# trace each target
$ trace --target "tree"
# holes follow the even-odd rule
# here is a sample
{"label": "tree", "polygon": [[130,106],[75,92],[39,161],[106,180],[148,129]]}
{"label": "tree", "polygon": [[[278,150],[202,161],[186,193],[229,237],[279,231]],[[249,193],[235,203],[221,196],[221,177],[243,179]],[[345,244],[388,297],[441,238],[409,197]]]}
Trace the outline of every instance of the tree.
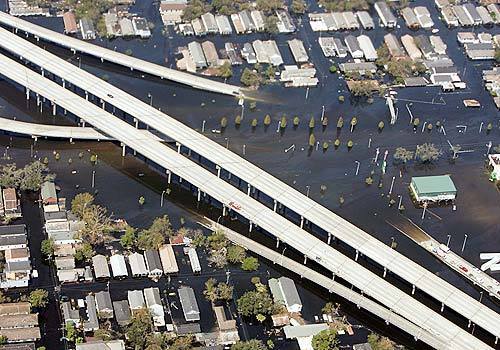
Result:
{"label": "tree", "polygon": [[131,346],[137,349],[142,349],[145,347],[147,339],[147,335],[153,331],[153,326],[150,313],[147,309],[140,309],[135,311],[130,323],[126,330],[126,337]]}
{"label": "tree", "polygon": [[29,302],[33,308],[44,308],[47,306],[48,302],[48,293],[46,290],[42,289],[36,289],[31,292],[29,296]]}
{"label": "tree", "polygon": [[240,79],[241,83],[245,85],[246,86],[253,86],[257,87],[259,85],[260,81],[260,77],[258,73],[248,68],[245,68],[242,74]]}
{"label": "tree", "polygon": [[316,142],[316,139],[313,133],[311,133],[309,137],[309,146],[312,147],[313,147]]}
{"label": "tree", "polygon": [[136,244],[137,237],[136,230],[136,229],[128,225],[125,229],[125,231],[123,235],[122,235],[120,239],[120,243],[124,249],[129,249],[133,248]]}
{"label": "tree", "polygon": [[306,2],[303,0],[293,0],[290,8],[292,13],[301,15],[304,14],[307,8]]}
{"label": "tree", "polygon": [[286,116],[282,116],[281,120],[280,121],[280,127],[281,129],[285,129],[287,125],[287,121]]}
{"label": "tree", "polygon": [[343,117],[341,116],[339,116],[337,123],[337,127],[338,129],[342,129],[344,121],[343,122]]}
{"label": "tree", "polygon": [[48,167],[38,160],[36,160],[26,165],[22,168],[17,168],[16,164],[7,164],[0,167],[0,187],[9,187],[18,188],[24,191],[38,191],[43,183],[44,182],[53,180],[55,176],[48,173]]}
{"label": "tree", "polygon": [[350,124],[351,126],[351,133],[353,132],[354,128],[357,124],[357,117],[352,117]]}
{"label": "tree", "polygon": [[80,337],[79,332],[76,328],[74,323],[72,322],[67,322],[65,326],[66,338],[71,342],[78,342],[78,338]]}
{"label": "tree", "polygon": [[95,254],[94,249],[93,251],[92,245],[87,242],[84,242],[76,251],[74,256],[76,261],[85,262],[91,261],[92,258]]}
{"label": "tree", "polygon": [[414,152],[408,150],[403,147],[397,147],[395,152],[393,156],[396,161],[405,164],[409,161],[413,159]]}
{"label": "tree", "polygon": [[238,127],[241,125],[242,118],[241,115],[237,115],[235,118],[235,126]]}
{"label": "tree", "polygon": [[259,263],[257,258],[253,257],[247,257],[242,261],[241,268],[245,271],[256,271],[259,267]]}
{"label": "tree", "polygon": [[314,129],[315,125],[315,120],[313,115],[310,119],[309,123],[309,127],[310,129]]}
{"label": "tree", "polygon": [[222,282],[218,283],[214,278],[209,278],[205,283],[205,289],[203,293],[206,299],[212,303],[221,300],[225,301],[233,299],[233,291],[234,287]]}
{"label": "tree", "polygon": [[338,138],[334,141],[334,146],[337,148],[340,146],[341,142]]}
{"label": "tree", "polygon": [[370,176],[368,176],[365,180],[366,185],[370,186],[371,185],[373,184],[373,178]]}
{"label": "tree", "polygon": [[225,116],[221,118],[220,123],[221,128],[223,129],[227,127],[228,121],[227,116],[226,118]]}
{"label": "tree", "polygon": [[264,124],[265,126],[269,126],[271,123],[271,117],[268,113],[264,118]]}
{"label": "tree", "polygon": [[230,62],[226,61],[217,69],[217,75],[221,77],[226,79],[231,77],[233,73],[232,71],[232,67]]}
{"label": "tree", "polygon": [[297,116],[296,115],[293,119],[293,123],[294,127],[297,127],[300,123],[300,118]]}
{"label": "tree", "polygon": [[347,145],[348,149],[351,149],[352,148],[354,144],[352,140],[348,140]]}
{"label": "tree", "polygon": [[244,248],[240,246],[234,245],[230,245],[227,249],[227,260],[231,263],[233,264],[240,263],[246,258],[246,253]]}
{"label": "tree", "polygon": [[495,54],[494,57],[496,62],[499,63],[500,63],[500,48],[497,47],[495,50]]}
{"label": "tree", "polygon": [[253,118],[251,122],[251,124],[252,128],[258,127],[257,126],[258,124],[258,120],[255,118]]}
{"label": "tree", "polygon": [[415,129],[416,128],[419,126],[420,122],[419,118],[415,118],[413,121],[413,125]]}
{"label": "tree", "polygon": [[425,143],[421,145],[417,145],[417,148],[415,154],[416,159],[417,159],[422,163],[429,163],[438,160],[442,153],[443,152],[434,145],[435,144],[429,143]]}
{"label": "tree", "polygon": [[385,125],[383,121],[381,121],[378,123],[378,127],[379,131],[382,131]]}
{"label": "tree", "polygon": [[231,350],[267,350],[266,346],[263,344],[261,340],[253,339],[252,339],[248,341],[239,341],[232,345],[230,349]]}
{"label": "tree", "polygon": [[278,19],[276,15],[270,15],[265,18],[264,25],[265,31],[269,33],[270,34],[275,34],[279,33],[279,30],[277,24],[279,20]]}
{"label": "tree", "polygon": [[336,66],[334,65],[333,65],[329,67],[329,72],[333,74],[337,72],[338,70]]}
{"label": "tree", "polygon": [[276,308],[266,286],[258,282],[255,289],[250,291],[245,292],[237,301],[237,306],[238,312],[242,315],[246,317],[254,317],[260,314],[265,315],[272,315],[276,310]]}
{"label": "tree", "polygon": [[112,229],[111,218],[108,216],[106,208],[92,204],[84,209],[82,220],[84,224],[83,228],[79,231],[78,236],[84,241],[89,243],[93,246],[100,245],[109,240],[109,235]]}
{"label": "tree", "polygon": [[42,254],[46,259],[50,259],[54,254],[55,248],[54,240],[52,239],[46,239],[41,242],[41,246],[40,250]]}
{"label": "tree", "polygon": [[71,203],[71,212],[79,218],[83,218],[85,209],[94,203],[94,196],[91,194],[86,192],[84,193],[80,193],[75,196]]}
{"label": "tree", "polygon": [[328,148],[329,146],[329,143],[326,141],[324,141],[322,147],[325,152]]}
{"label": "tree", "polygon": [[390,340],[390,339],[386,337],[382,337],[376,334],[372,333],[368,335],[368,342],[372,348],[374,350],[393,350],[397,347],[395,347],[395,343]]}
{"label": "tree", "polygon": [[277,9],[279,8],[283,8],[284,6],[283,0],[257,0],[256,3],[257,9],[258,9],[266,13],[273,12]]}
{"label": "tree", "polygon": [[314,350],[338,350],[338,346],[339,342],[337,338],[337,331],[333,329],[324,330],[313,336],[312,341],[312,346]]}
{"label": "tree", "polygon": [[373,92],[378,90],[379,88],[377,82],[370,80],[352,80],[348,81],[348,88],[352,95],[359,97],[371,97],[373,94]]}
{"label": "tree", "polygon": [[140,196],[138,200],[138,202],[142,207],[145,203],[145,201],[146,201],[144,196]]}
{"label": "tree", "polygon": [[210,251],[210,254],[207,259],[210,266],[214,266],[219,269],[220,269],[224,268],[227,264],[227,250],[224,248],[220,249]]}
{"label": "tree", "polygon": [[106,341],[113,340],[114,338],[112,332],[109,330],[100,328],[95,331],[94,332],[94,337],[101,340]]}

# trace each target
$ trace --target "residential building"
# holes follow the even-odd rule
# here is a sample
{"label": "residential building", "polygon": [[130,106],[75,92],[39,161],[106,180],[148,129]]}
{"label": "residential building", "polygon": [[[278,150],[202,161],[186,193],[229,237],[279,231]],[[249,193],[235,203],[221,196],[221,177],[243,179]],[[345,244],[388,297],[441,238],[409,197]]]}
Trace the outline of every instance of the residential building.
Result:
{"label": "residential building", "polygon": [[208,12],[202,15],[201,16],[201,21],[202,21],[207,33],[212,34],[218,33],[219,29],[216,22],[215,17],[212,13]]}
{"label": "residential building", "polygon": [[463,6],[459,5],[454,5],[452,8],[454,13],[457,18],[460,25],[466,27],[475,25],[474,24],[474,22],[470,17]]}
{"label": "residential building", "polygon": [[164,25],[174,25],[182,22],[182,18],[184,11],[187,6],[187,0],[173,0],[175,1],[167,0],[162,0],[160,4],[160,14]]}
{"label": "residential building", "polygon": [[301,64],[299,63],[304,63],[308,62],[309,58],[309,57],[305,48],[302,41],[298,39],[293,39],[286,42],[288,43],[288,44],[296,63]]}
{"label": "residential building", "polygon": [[270,63],[268,55],[265,47],[263,41],[259,40],[255,40],[252,44],[253,45],[253,49],[255,53],[257,62],[260,63]]}
{"label": "residential building", "polygon": [[477,38],[476,34],[473,32],[458,32],[457,34],[457,38],[458,42],[462,44],[471,43],[479,43],[479,41]]}
{"label": "residential building", "polygon": [[124,256],[120,254],[115,254],[110,257],[110,262],[112,273],[114,278],[118,279],[122,279],[128,277],[128,272]]}
{"label": "residential building", "polygon": [[231,65],[241,65],[243,62],[241,57],[237,51],[235,46],[233,43],[227,42],[225,44],[225,50],[228,57],[231,63]]}
{"label": "residential building", "polygon": [[6,303],[0,304],[0,336],[3,336],[7,338],[7,342],[12,343],[36,341],[41,338],[40,330],[38,326],[38,314],[31,313],[30,304],[25,302],[19,303]]}
{"label": "residential building", "polygon": [[500,24],[500,5],[498,4],[492,3],[487,5],[487,9],[491,15],[492,18],[495,24]]}
{"label": "residential building", "polygon": [[75,258],[72,256],[61,256],[55,258],[55,263],[57,270],[71,270],[75,268]]}
{"label": "residential building", "polygon": [[318,324],[294,325],[295,326],[287,325],[283,328],[285,335],[286,339],[296,339],[299,344],[301,349],[308,350],[312,350],[312,340],[314,336],[322,331],[330,329],[327,323],[320,323]]}
{"label": "residential building", "polygon": [[11,250],[9,249],[27,248],[27,234],[25,225],[9,225],[5,226],[0,226],[0,251]]}
{"label": "residential building", "polygon": [[449,27],[458,27],[460,24],[458,20],[458,18],[455,14],[453,7],[449,6],[442,9],[441,14],[443,19],[448,26]]}
{"label": "residential building", "polygon": [[354,344],[353,346],[353,350],[373,350],[370,344],[368,343],[362,343],[360,344]]}
{"label": "residential building", "polygon": [[207,34],[207,30],[204,24],[200,18],[197,18],[193,20],[192,19],[191,23],[194,33],[197,36],[203,36]]}
{"label": "residential building", "polygon": [[481,17],[475,7],[474,4],[466,2],[462,6],[465,12],[474,25],[481,25],[482,21]]}
{"label": "residential building", "polygon": [[172,245],[168,244],[166,244],[159,248],[159,252],[162,268],[163,266],[163,272],[166,274],[174,273],[178,273],[180,271],[179,270],[175,255]]}
{"label": "residential building", "polygon": [[201,272],[201,266],[196,249],[192,247],[187,247],[189,248],[185,248],[185,254],[187,254],[188,255],[191,266],[193,273],[197,273]]}
{"label": "residential building", "polygon": [[107,279],[111,277],[110,273],[109,268],[106,257],[102,255],[96,255],[92,257],[92,263],[94,271],[95,277],[97,279]]}
{"label": "residential building", "polygon": [[408,28],[413,29],[418,29],[420,26],[420,24],[415,13],[413,9],[409,7],[408,7],[401,9],[401,14]]}
{"label": "residential building", "polygon": [[98,313],[99,317],[104,318],[113,318],[113,308],[111,299],[110,295],[108,291],[101,291],[96,293],[95,294],[95,300]]}
{"label": "residential building", "polygon": [[87,308],[86,310],[87,316],[87,320],[84,320],[84,324],[83,322],[85,332],[92,332],[98,329],[99,328],[99,324],[97,310],[95,297],[93,295],[90,295],[86,296],[86,304]]}
{"label": "residential building", "polygon": [[490,179],[495,180],[500,180],[500,154],[490,154],[488,155],[489,165],[492,170],[491,172]]}
{"label": "residential building", "polygon": [[265,30],[265,24],[264,17],[261,11],[257,10],[253,10],[250,12],[250,16],[255,26],[256,30],[260,32]]}
{"label": "residential building", "polygon": [[119,325],[123,327],[129,324],[131,320],[131,314],[129,304],[127,300],[121,300],[119,301],[115,301],[112,303],[114,312],[115,318],[118,324]]}
{"label": "residential building", "polygon": [[207,68],[207,63],[200,43],[193,41],[188,44],[188,47],[189,53],[195,64],[197,69]]}
{"label": "residential building", "polygon": [[362,50],[359,45],[358,41],[356,37],[352,35],[347,35],[344,39],[346,45],[352,57],[356,59],[357,58],[363,58],[364,55]]}
{"label": "residential building", "polygon": [[155,287],[150,288],[144,288],[144,295],[147,307],[153,319],[154,327],[161,327],[165,326],[165,315],[159,289]]}
{"label": "residential building", "polygon": [[334,57],[336,54],[335,46],[333,37],[318,37],[318,42],[322,50],[325,57]]}
{"label": "residential building", "polygon": [[346,30],[348,29],[347,24],[343,15],[339,12],[333,12],[332,15],[336,30]]}
{"label": "residential building", "polygon": [[442,202],[455,201],[457,190],[450,176],[448,175],[441,175],[439,176],[430,176],[412,177],[410,187],[411,192],[415,199],[415,201],[420,203],[427,202]]}
{"label": "residential building", "polygon": [[421,27],[425,29],[429,29],[433,27],[434,23],[428,10],[425,6],[417,6],[414,8],[414,12],[419,23]]}
{"label": "residential building", "polygon": [[4,255],[5,261],[7,262],[11,261],[12,262],[29,261],[30,255],[28,248],[17,248],[15,249],[11,249],[5,250]]}
{"label": "residential building", "polygon": [[392,28],[396,27],[397,23],[397,20],[388,5],[385,1],[379,1],[375,3],[374,7],[380,19],[381,25],[387,28]]}
{"label": "residential building", "polygon": [[146,266],[145,260],[143,255],[139,253],[135,252],[128,256],[129,264],[131,268],[131,272],[133,277],[143,277],[148,275],[148,270]]}
{"label": "residential building", "polygon": [[361,35],[357,37],[357,38],[359,46],[361,49],[366,60],[369,61],[375,61],[378,57],[377,53],[370,38],[365,35]]}
{"label": "residential building", "polygon": [[5,217],[10,218],[18,218],[22,217],[22,213],[19,198],[18,200],[17,194],[15,188],[4,188],[2,191],[2,197],[3,201],[4,213]]}
{"label": "residential building", "polygon": [[240,20],[241,23],[244,29],[244,32],[249,33],[250,33],[256,30],[256,28],[255,24],[254,24],[249,11],[247,10],[243,10],[238,13]]}
{"label": "residential building", "polygon": [[258,62],[254,49],[250,43],[245,43],[241,51],[241,53],[242,57],[246,60],[248,64],[254,64]]}
{"label": "residential building", "polygon": [[294,282],[289,278],[285,277],[281,277],[277,279],[269,279],[269,286],[275,302],[282,305],[286,307],[288,312],[293,313],[300,313],[302,309],[302,303]]}
{"label": "residential building", "polygon": [[83,40],[94,40],[96,37],[96,33],[93,22],[87,18],[82,18],[79,23],[80,25],[80,29]]}
{"label": "residential building", "polygon": [[163,273],[163,269],[158,251],[156,250],[147,250],[144,254],[147,268],[150,277],[154,277],[161,276]]}
{"label": "residential building", "polygon": [[233,22],[233,25],[237,34],[242,34],[246,32],[246,30],[238,14],[233,14],[229,17],[231,17],[231,21]]}
{"label": "residential building", "polygon": [[240,340],[238,332],[236,320],[232,319],[227,319],[227,318],[224,306],[213,306],[214,313],[215,313],[219,330],[217,343],[223,345],[228,345],[233,344]]}
{"label": "residential building", "polygon": [[219,32],[219,34],[224,35],[228,35],[232,34],[232,29],[228,16],[222,15],[217,15],[216,14],[215,19]]}
{"label": "residential building", "polygon": [[342,42],[339,38],[333,38],[333,40],[335,48],[336,53],[338,57],[343,58],[347,57],[347,48]]}
{"label": "residential building", "polygon": [[477,5],[476,10],[480,17],[483,25],[488,26],[493,25],[494,23],[494,21],[491,15],[487,9],[483,6],[478,6]]}
{"label": "residential building", "polygon": [[296,28],[290,15],[286,10],[279,9],[277,10],[276,11],[276,15],[278,19],[277,25],[279,33],[291,33],[295,32]]}
{"label": "residential building", "polygon": [[127,294],[127,298],[129,303],[132,314],[138,310],[145,308],[146,304],[145,303],[143,292],[140,290],[129,290]]}
{"label": "residential building", "polygon": [[366,30],[370,30],[375,28],[375,25],[373,20],[369,13],[366,11],[359,11],[355,13],[357,17],[361,23],[362,27]]}
{"label": "residential building", "polygon": [[415,43],[422,53],[425,58],[429,60],[431,60],[437,58],[430,41],[429,37],[425,35],[418,35],[414,37],[414,39]]}
{"label": "residential building", "polygon": [[65,324],[71,323],[75,325],[75,327],[79,327],[79,326],[81,322],[80,317],[79,310],[75,309],[73,309],[71,303],[68,301],[66,301],[61,303],[61,308],[63,316],[64,321],[64,325]]}
{"label": "residential building", "polygon": [[150,37],[151,36],[151,32],[149,28],[149,25],[146,19],[141,17],[133,17],[132,21],[132,25],[134,30],[134,34],[137,36],[141,37],[142,39],[146,39]]}
{"label": "residential building", "polygon": [[217,50],[214,43],[210,41],[204,41],[201,45],[207,63],[209,67],[216,67],[220,65],[219,63],[220,61],[217,51]]}
{"label": "residential building", "polygon": [[185,319],[189,322],[196,321],[200,321],[200,313],[195,294],[193,288],[184,286],[178,289],[178,292]]}
{"label": "residential building", "polygon": [[83,343],[76,344],[76,350],[125,350],[125,344],[123,340],[112,340],[108,341],[94,341]]}
{"label": "residential building", "polygon": [[65,30],[64,29],[65,34],[74,34],[78,32],[78,28],[76,20],[76,17],[73,11],[68,11],[63,14],[63,19]]}
{"label": "residential building", "polygon": [[390,33],[384,36],[384,43],[385,43],[392,58],[397,59],[395,60],[403,59],[407,57],[405,53],[404,48],[400,43],[398,39],[394,34]]}
{"label": "residential building", "polygon": [[410,35],[406,34],[401,37],[401,42],[406,51],[412,60],[417,60],[421,58],[422,58],[422,53],[415,42],[415,39]]}
{"label": "residential building", "polygon": [[355,30],[359,29],[359,23],[356,17],[352,11],[346,11],[342,13],[343,16],[346,24],[346,28],[349,30]]}
{"label": "residential building", "polygon": [[131,19],[127,18],[120,18],[118,21],[118,22],[122,36],[134,36],[135,34],[135,32],[133,24]]}
{"label": "residential building", "polygon": [[443,41],[440,36],[435,35],[431,35],[429,38],[432,46],[435,52],[440,55],[446,55],[446,52],[447,46]]}
{"label": "residential building", "polygon": [[377,69],[376,65],[372,62],[348,62],[344,63],[341,63],[339,66],[342,72],[345,73],[357,73],[361,75],[364,75],[368,73],[374,74],[377,70]]}
{"label": "residential building", "polygon": [[435,4],[438,9],[442,9],[446,7],[450,6],[450,4],[449,0],[434,0]]}

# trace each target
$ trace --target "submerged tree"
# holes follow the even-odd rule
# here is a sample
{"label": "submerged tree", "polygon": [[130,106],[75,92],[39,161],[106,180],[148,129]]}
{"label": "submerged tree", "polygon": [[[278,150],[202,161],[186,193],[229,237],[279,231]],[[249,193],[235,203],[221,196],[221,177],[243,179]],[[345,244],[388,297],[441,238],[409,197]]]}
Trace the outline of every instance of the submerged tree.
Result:
{"label": "submerged tree", "polygon": [[431,143],[425,143],[421,145],[417,145],[417,148],[415,154],[416,159],[417,159],[422,163],[429,163],[438,160],[441,155],[442,155],[442,151],[433,144]]}

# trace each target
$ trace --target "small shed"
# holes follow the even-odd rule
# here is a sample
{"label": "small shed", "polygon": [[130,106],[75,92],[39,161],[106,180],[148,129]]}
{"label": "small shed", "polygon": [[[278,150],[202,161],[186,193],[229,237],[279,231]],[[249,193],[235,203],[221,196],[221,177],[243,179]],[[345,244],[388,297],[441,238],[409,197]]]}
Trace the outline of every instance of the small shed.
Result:
{"label": "small shed", "polygon": [[457,192],[457,190],[450,176],[448,175],[441,175],[437,176],[430,176],[412,177],[410,185],[410,190],[416,201],[420,203],[425,202],[446,202],[455,200]]}

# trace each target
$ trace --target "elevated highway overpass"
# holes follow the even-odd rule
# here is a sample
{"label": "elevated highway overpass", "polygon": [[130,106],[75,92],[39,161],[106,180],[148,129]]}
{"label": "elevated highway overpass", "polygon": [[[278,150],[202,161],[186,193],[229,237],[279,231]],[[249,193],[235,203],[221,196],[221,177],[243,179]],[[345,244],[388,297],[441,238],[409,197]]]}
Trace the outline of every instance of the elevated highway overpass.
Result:
{"label": "elevated highway overpass", "polygon": [[110,62],[163,79],[166,79],[198,89],[234,96],[242,96],[243,92],[241,88],[237,86],[205,78],[165,67],[164,66],[129,56],[125,54],[121,53],[62,34],[0,11],[0,23],[11,28],[31,34],[37,38],[65,47],[75,52],[79,52]]}
{"label": "elevated highway overpass", "polygon": [[120,89],[69,63],[4,29],[0,29],[0,47],[16,56],[21,57],[46,73],[51,73],[66,82],[78,87],[88,96],[96,96],[102,105],[108,104],[134,118],[137,124],[140,121],[177,142],[179,154],[182,148],[192,151],[216,165],[214,170],[219,177],[222,169],[247,183],[247,195],[253,187],[274,201],[273,211],[277,213],[279,203],[301,217],[300,228],[306,220],[323,230],[328,236],[328,243],[333,236],[353,248],[356,261],[359,255],[364,255],[384,268],[384,277],[388,270],[410,283],[414,289],[418,288],[441,303],[443,308],[447,306],[491,334],[497,339],[500,335],[499,315],[489,308],[400,253],[389,247],[367,233],[273,176],[241,157],[173,118],[159,111]]}
{"label": "elevated highway overpass", "polygon": [[[232,207],[240,215],[318,263],[337,276],[360,289],[360,291],[434,336],[441,339],[446,345],[443,349],[481,350],[493,348],[474,336],[369,270],[333,248],[250,196],[246,194],[186,157],[160,142],[144,138],[142,133],[131,125],[99,107],[41,75],[5,56],[0,54],[0,74],[11,81],[26,88],[27,93],[43,97],[50,102],[90,124],[104,133],[130,147],[151,164],[159,166],[169,174],[169,182],[173,174],[197,187],[198,201],[204,193],[227,207]],[[417,339],[419,334],[413,334]],[[499,321],[496,316],[494,322]]]}

